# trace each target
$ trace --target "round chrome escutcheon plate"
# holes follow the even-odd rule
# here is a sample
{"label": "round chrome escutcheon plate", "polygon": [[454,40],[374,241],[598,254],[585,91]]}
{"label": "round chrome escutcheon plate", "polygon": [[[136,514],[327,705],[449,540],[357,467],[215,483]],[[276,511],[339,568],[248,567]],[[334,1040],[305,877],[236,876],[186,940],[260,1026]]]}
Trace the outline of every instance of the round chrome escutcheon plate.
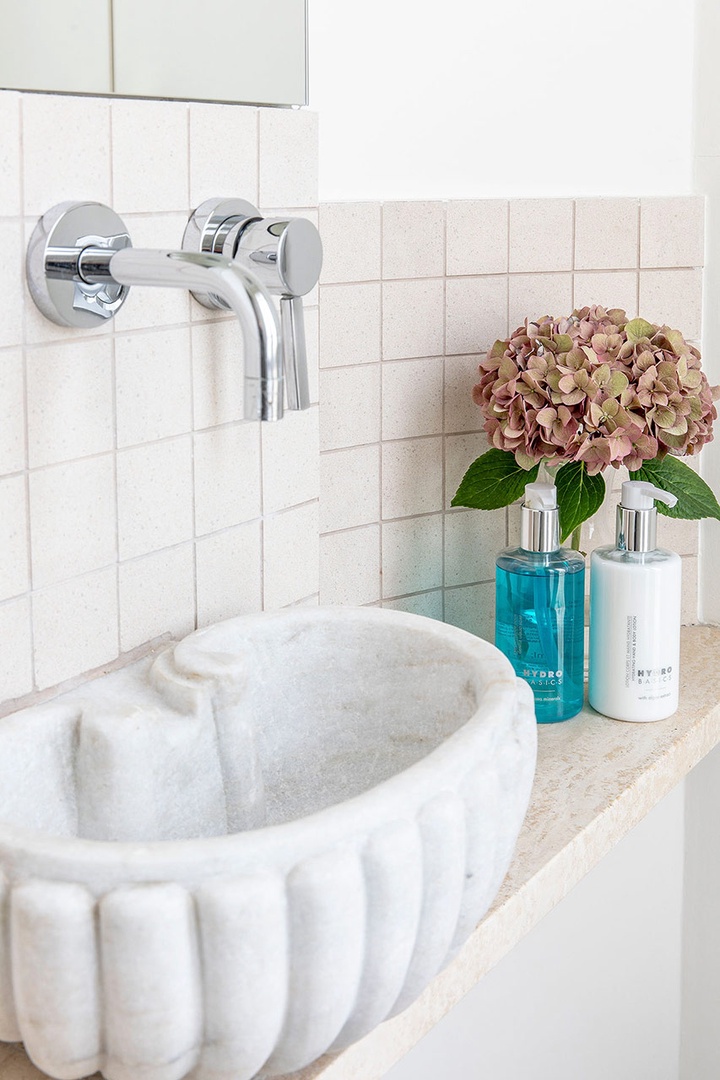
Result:
{"label": "round chrome escutcheon plate", "polygon": [[89,247],[118,251],[132,245],[123,220],[114,211],[100,203],[86,202],[66,202],[56,206],[44,214],[34,229],[28,248],[26,266],[29,290],[36,305],[46,317],[57,324],[71,327],[90,328],[100,325],[113,317],[125,301],[130,288],[111,281],[91,284],[84,281],[78,272],[78,260],[82,251]]}

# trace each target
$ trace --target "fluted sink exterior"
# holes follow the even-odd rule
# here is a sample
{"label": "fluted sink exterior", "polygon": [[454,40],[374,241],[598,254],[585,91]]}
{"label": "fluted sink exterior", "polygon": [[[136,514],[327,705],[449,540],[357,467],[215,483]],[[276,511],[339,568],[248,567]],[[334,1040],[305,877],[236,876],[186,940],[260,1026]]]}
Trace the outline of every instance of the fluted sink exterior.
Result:
{"label": "fluted sink exterior", "polygon": [[99,1070],[111,1080],[243,1080],[295,1071],[329,1050],[343,1048],[410,1004],[465,940],[489,907],[505,875],[528,802],[535,764],[536,732],[531,693],[495,648],[457,629],[404,613],[369,609],[301,610],[232,620],[200,631],[156,657],[0,722],[0,935],[0,1041],[22,1041],[37,1067],[59,1080],[74,1080]]}

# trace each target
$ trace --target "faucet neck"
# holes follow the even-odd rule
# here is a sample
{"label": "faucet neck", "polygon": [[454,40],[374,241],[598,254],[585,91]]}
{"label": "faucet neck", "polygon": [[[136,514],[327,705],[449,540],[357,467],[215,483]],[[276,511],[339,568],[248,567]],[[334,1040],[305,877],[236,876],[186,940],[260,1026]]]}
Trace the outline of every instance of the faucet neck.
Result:
{"label": "faucet neck", "polygon": [[184,287],[191,291],[208,290],[221,297],[235,314],[242,327],[245,342],[244,419],[277,420],[282,418],[284,381],[278,317],[272,299],[254,274],[240,264],[224,256],[177,251],[161,251],[127,248],[112,255],[108,261],[108,272],[113,281],[126,286],[138,285],[166,287]]}

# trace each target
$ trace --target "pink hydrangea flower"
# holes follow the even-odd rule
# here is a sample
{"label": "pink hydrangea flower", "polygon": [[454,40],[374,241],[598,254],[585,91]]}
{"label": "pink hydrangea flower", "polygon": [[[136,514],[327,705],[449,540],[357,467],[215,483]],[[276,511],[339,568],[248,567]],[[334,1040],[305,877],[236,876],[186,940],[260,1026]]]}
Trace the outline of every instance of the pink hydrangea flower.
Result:
{"label": "pink hydrangea flower", "polygon": [[485,429],[493,447],[513,452],[520,466],[528,469],[543,459],[550,465],[582,460],[591,475],[611,466],[638,470],[644,461],[671,455],[692,455],[713,438],[712,426],[717,414],[714,402],[720,394],[720,387],[711,388],[701,368],[701,353],[676,330],[637,319],[630,321],[623,310],[596,306],[574,311],[569,318],[528,320],[505,341],[497,341],[479,366],[480,380],[473,390],[473,399],[483,413]]}

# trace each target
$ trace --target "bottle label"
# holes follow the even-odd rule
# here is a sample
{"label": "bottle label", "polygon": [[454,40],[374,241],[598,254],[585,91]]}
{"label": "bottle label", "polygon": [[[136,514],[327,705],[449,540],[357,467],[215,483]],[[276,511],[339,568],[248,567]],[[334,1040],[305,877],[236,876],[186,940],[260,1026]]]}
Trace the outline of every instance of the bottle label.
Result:
{"label": "bottle label", "polygon": [[648,666],[637,656],[638,640],[638,616],[629,614],[626,618],[626,650],[625,673],[625,688],[634,690],[639,701],[655,701],[671,697],[672,691],[671,686],[675,676],[673,665],[669,663]]}
{"label": "bottle label", "polygon": [[559,700],[563,684],[563,672],[561,668],[548,666],[548,661],[554,659],[543,654],[540,631],[536,625],[519,615],[515,615],[511,621],[497,626],[496,643],[512,660],[517,674],[528,682],[535,693],[548,700]]}

